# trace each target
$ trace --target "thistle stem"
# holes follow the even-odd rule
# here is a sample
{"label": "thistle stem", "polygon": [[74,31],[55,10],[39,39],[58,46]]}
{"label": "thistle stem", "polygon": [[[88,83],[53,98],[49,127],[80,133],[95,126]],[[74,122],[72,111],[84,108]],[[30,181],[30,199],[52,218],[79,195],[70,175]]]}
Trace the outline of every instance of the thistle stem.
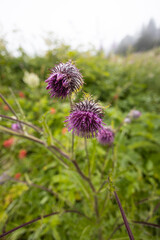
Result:
{"label": "thistle stem", "polygon": [[72,148],[71,155],[72,153],[71,158],[72,159],[74,159],[74,132],[72,132]]}
{"label": "thistle stem", "polygon": [[88,162],[88,176],[90,177],[91,176],[90,163],[88,151],[87,144],[87,140],[85,136],[84,140],[85,146],[86,157]]}
{"label": "thistle stem", "polygon": [[17,122],[18,122],[32,128],[38,132],[41,133],[43,132],[43,130],[36,126],[30,123],[25,122],[18,119],[17,119],[10,117],[9,117],[5,115],[1,115],[0,113],[0,117],[11,120]]}
{"label": "thistle stem", "polygon": [[[16,119],[16,120],[20,120],[19,119],[16,113],[9,103],[8,103],[2,94],[0,94],[0,96],[3,101],[8,107],[10,110],[14,115]],[[21,128],[22,131],[24,132],[23,126],[20,121],[19,124]]]}
{"label": "thistle stem", "polygon": [[[152,223],[145,222],[141,221],[132,221],[132,223],[137,224],[138,224],[150,227],[155,228],[160,228],[160,225]],[[117,231],[118,230],[124,225],[124,222],[120,224],[116,227],[107,240],[111,240],[113,236]]]}
{"label": "thistle stem", "polygon": [[13,114],[16,118],[17,120],[18,118],[18,117],[15,111],[14,110],[6,100],[2,94],[0,94],[0,97],[3,101],[8,107]]}
{"label": "thistle stem", "polygon": [[0,132],[1,130],[6,132],[12,135],[14,135],[20,137],[25,138],[29,140],[33,141],[42,145],[46,147],[46,149],[50,150],[60,161],[66,168],[68,168],[68,164],[57,154],[57,152],[62,156],[69,160],[70,160],[69,156],[65,153],[63,152],[57,147],[53,145],[49,146],[46,145],[46,143],[39,139],[31,135],[25,135],[22,133],[17,132],[7,127],[3,126],[0,125]]}
{"label": "thistle stem", "polygon": [[[0,117],[14,121],[23,124],[21,125],[25,125],[33,129],[39,133],[42,134],[43,133],[43,129],[40,128],[35,125],[32,124],[27,122],[22,121],[18,119],[13,118],[5,115],[1,115],[0,113]],[[53,140],[58,144],[65,149],[65,145],[64,147],[61,142],[56,139],[52,136]]]}
{"label": "thistle stem", "polygon": [[[38,221],[51,216],[60,214],[60,212],[55,212],[42,216],[39,217],[30,221],[20,225],[18,227],[14,228],[11,230],[7,232],[0,235],[0,238],[2,238],[7,235],[17,230],[30,224]],[[86,215],[76,210],[66,210],[63,212],[61,213],[75,213],[82,216],[87,217],[85,218],[89,219]]]}
{"label": "thistle stem", "polygon": [[101,175],[101,179],[103,179],[104,173],[108,159],[108,157],[110,146],[107,146],[106,151],[106,155],[103,166]]}
{"label": "thistle stem", "polygon": [[[73,161],[74,157],[74,132],[72,132],[72,140],[71,153],[71,158]],[[71,96],[69,96],[70,108],[71,111],[73,104],[73,100],[72,102]]]}
{"label": "thistle stem", "polygon": [[118,205],[123,219],[127,232],[130,239],[130,240],[134,240],[134,237],[131,230],[128,222],[124,211],[122,207],[121,203],[117,194],[115,190],[114,192],[114,196],[115,194],[116,201]]}

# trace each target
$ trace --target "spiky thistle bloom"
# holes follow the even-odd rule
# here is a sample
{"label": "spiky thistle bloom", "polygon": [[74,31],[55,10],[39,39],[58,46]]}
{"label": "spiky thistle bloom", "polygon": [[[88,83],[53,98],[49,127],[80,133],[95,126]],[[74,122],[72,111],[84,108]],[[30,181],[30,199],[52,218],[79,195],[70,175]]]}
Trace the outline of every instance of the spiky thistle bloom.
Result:
{"label": "spiky thistle bloom", "polygon": [[114,139],[114,134],[113,130],[109,127],[103,127],[103,129],[102,129],[98,132],[98,136],[97,138],[99,142],[103,145],[111,145],[113,143]]}
{"label": "spiky thistle bloom", "polygon": [[78,69],[71,63],[71,61],[66,62],[68,63],[61,63],[57,65],[53,68],[51,69],[51,73],[48,79],[44,81],[48,84],[47,85],[46,89],[49,90],[49,95],[50,93],[51,97],[65,98],[70,95],[74,92],[79,91],[82,86],[84,82],[82,78],[82,76]]}
{"label": "spiky thistle bloom", "polygon": [[70,115],[68,116],[66,121],[64,121],[68,123],[67,124],[68,131],[72,131],[73,132],[77,135],[81,137],[89,138],[97,136],[98,131],[102,128],[104,124],[102,121],[103,115],[103,111],[101,106],[96,102],[92,99],[89,99],[89,98],[77,103],[73,106],[72,107]]}

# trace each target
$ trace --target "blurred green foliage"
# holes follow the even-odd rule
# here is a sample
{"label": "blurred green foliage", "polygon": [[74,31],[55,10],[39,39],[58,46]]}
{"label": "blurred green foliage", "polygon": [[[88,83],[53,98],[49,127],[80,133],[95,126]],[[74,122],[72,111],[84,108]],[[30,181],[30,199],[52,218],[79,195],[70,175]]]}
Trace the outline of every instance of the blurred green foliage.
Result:
{"label": "blurred green foliage", "polygon": [[[19,57],[14,57],[6,50],[5,45],[1,43],[0,54],[0,91],[14,109],[21,120],[27,120],[42,128],[45,120],[51,131],[52,135],[64,145],[64,148],[68,153],[71,149],[71,133],[65,132],[64,125],[65,118],[69,113],[69,105],[67,100],[62,102],[50,98],[46,90],[44,81],[48,75],[48,70],[61,61],[65,62],[72,59],[83,74],[85,82],[84,91],[88,92],[101,101],[104,107],[111,105],[105,112],[105,122],[114,128],[118,128],[129,111],[134,108],[143,112],[140,118],[122,126],[115,138],[114,150],[100,145],[95,138],[88,141],[88,148],[91,165],[92,180],[97,190],[108,176],[112,176],[114,184],[129,221],[147,221],[160,225],[160,210],[155,208],[160,201],[160,150],[160,118],[159,113],[160,99],[159,95],[160,89],[160,50],[156,49],[142,54],[134,54],[123,57],[112,55],[106,57],[104,53],[95,51],[81,52],[71,50],[69,46],[62,45],[61,47],[46,52],[45,56],[38,56],[30,57],[20,48]],[[7,231],[21,224],[40,216],[64,209],[75,209],[90,217],[92,221],[73,213],[68,213],[49,217],[18,230],[6,237],[6,239],[19,240],[49,239],[62,240],[83,240],[98,239],[97,232],[97,225],[93,208],[93,198],[86,182],[77,175],[74,169],[68,170],[61,165],[56,157],[40,145],[18,137],[14,137],[14,144],[8,148],[4,148],[4,142],[11,136],[0,133],[0,164],[1,168],[0,173],[1,177],[0,184],[0,232]],[[118,224],[122,223],[120,212],[107,183],[99,193],[99,210],[102,217],[100,224],[104,239],[128,239],[124,226],[117,231],[113,237],[109,238]],[[130,224],[136,240],[156,240],[160,238],[160,230],[136,224]],[[83,139],[75,137],[75,156],[82,170],[87,176],[87,163]],[[31,89],[22,81],[25,70],[36,73],[42,81],[37,89]],[[0,99],[0,113],[9,116],[14,116],[6,107]],[[22,159],[18,158],[20,149],[24,149],[28,152],[26,157]],[[58,195],[57,197],[41,188],[31,185],[33,184],[50,189]],[[11,128],[11,121],[2,119],[0,123]],[[2,177],[4,172],[11,176],[11,180],[2,181]],[[42,139],[40,134],[26,127],[30,133]],[[54,142],[55,146],[59,146],[58,142]],[[48,132],[43,138],[48,138]],[[116,166],[113,171],[113,161]],[[20,177],[17,177],[16,173],[20,173]]]}

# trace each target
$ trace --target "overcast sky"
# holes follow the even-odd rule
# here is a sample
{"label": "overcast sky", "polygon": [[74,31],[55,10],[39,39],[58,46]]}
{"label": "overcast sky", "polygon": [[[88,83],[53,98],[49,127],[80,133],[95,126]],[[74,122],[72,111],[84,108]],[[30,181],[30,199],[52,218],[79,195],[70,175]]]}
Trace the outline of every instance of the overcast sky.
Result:
{"label": "overcast sky", "polygon": [[65,40],[66,43],[71,44],[74,48],[81,44],[86,48],[90,46],[89,44],[94,45],[98,48],[101,44],[106,48],[110,47],[113,42],[117,42],[127,34],[133,34],[140,30],[142,24],[147,24],[150,18],[154,18],[157,25],[160,26],[160,0],[56,0],[0,0],[0,38],[4,33],[8,41],[10,49],[14,50],[20,45],[25,48],[28,52],[38,52],[46,49],[42,37],[46,36],[48,32],[53,32],[57,38]]}

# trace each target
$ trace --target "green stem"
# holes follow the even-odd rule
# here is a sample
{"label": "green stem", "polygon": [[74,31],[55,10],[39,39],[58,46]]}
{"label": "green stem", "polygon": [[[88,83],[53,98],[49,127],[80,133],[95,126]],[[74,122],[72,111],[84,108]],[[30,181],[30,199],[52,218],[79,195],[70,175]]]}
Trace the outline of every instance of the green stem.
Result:
{"label": "green stem", "polygon": [[[74,132],[72,132],[72,139],[71,152],[71,158],[73,161],[74,157]],[[71,109],[72,109],[73,103],[72,98],[71,100],[71,96],[69,96],[70,108]]]}
{"label": "green stem", "polygon": [[117,160],[116,156],[116,152],[117,148],[116,150],[113,144],[112,146],[112,165],[113,173],[113,177],[115,177],[116,172]]}
{"label": "green stem", "polygon": [[87,140],[85,136],[84,140],[85,146],[86,157],[88,162],[88,176],[90,177],[91,176],[90,163],[88,151],[87,144]]}
{"label": "green stem", "polygon": [[101,175],[101,179],[103,179],[104,173],[108,159],[108,157],[110,146],[107,146],[106,152],[106,156],[104,162]]}
{"label": "green stem", "polygon": [[72,131],[72,144],[71,155],[71,159],[74,159],[74,133]]}

